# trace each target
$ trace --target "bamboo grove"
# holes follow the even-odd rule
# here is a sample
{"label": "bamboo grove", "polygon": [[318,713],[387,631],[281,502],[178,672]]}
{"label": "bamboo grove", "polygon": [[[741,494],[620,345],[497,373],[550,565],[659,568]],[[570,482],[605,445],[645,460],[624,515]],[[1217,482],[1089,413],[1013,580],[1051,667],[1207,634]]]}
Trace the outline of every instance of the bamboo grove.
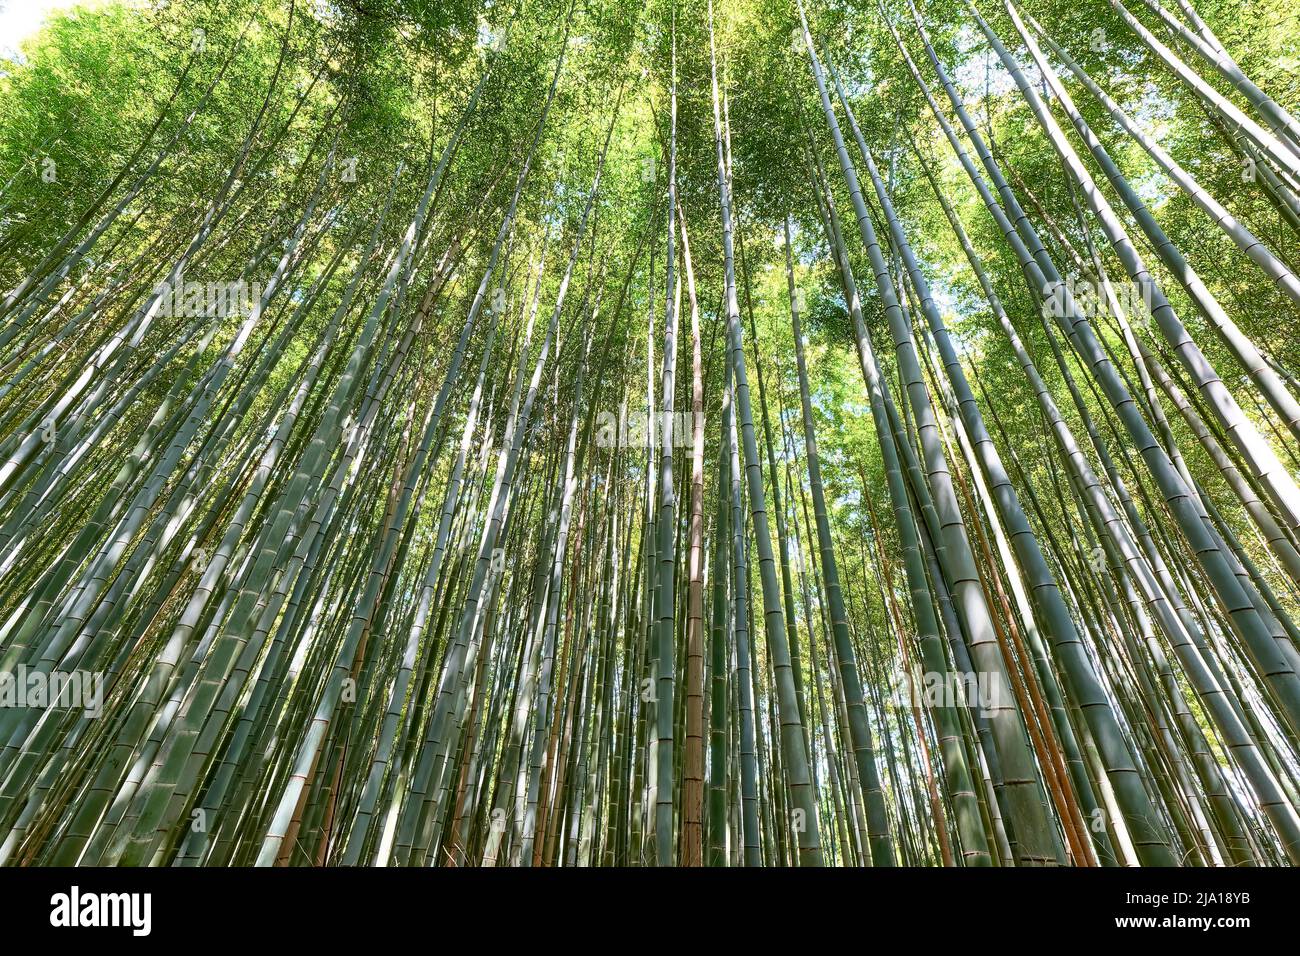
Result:
{"label": "bamboo grove", "polygon": [[0,857],[8,866],[1252,866],[1300,863],[1300,99],[1297,12],[1281,0],[466,0],[108,2],[57,15],[0,69]]}

